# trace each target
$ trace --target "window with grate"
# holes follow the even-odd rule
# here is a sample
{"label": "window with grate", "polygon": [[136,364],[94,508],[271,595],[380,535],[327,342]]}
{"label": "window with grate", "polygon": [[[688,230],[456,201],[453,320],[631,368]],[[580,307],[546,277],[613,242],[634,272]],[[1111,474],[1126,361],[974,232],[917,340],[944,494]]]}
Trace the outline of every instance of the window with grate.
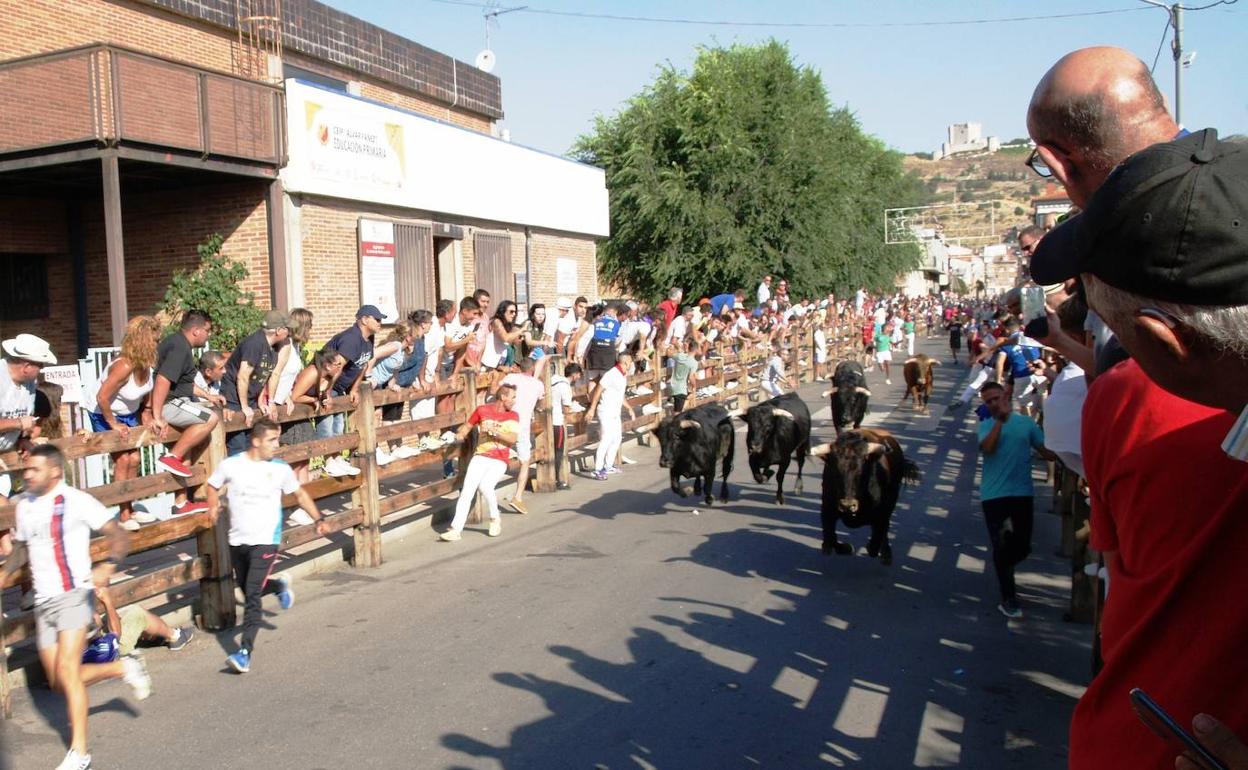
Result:
{"label": "window with grate", "polygon": [[40,254],[19,254],[5,253],[0,255],[0,320],[11,321],[43,319],[50,315],[47,256]]}
{"label": "window with grate", "polygon": [[515,300],[515,292],[514,277],[511,265],[511,236],[507,233],[476,232],[473,239],[474,259],[476,274],[476,288],[483,288],[489,292],[493,301],[491,307],[496,308],[504,300]]}

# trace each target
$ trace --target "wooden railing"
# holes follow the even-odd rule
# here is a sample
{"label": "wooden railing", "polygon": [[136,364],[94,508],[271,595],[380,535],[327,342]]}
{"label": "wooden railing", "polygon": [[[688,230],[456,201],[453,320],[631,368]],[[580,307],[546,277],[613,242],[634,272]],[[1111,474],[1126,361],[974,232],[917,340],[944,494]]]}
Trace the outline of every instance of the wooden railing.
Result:
{"label": "wooden railing", "polygon": [[[357,404],[342,396],[318,410],[298,405],[290,415],[281,409],[277,419],[286,423],[344,413],[350,418],[345,434],[282,447],[275,456],[290,463],[349,451],[361,472],[357,476],[315,478],[303,488],[319,502],[350,493],[350,503],[333,502],[324,511],[331,535],[354,527],[349,547],[354,567],[376,567],[382,563],[381,519],[401,520],[419,515],[412,508],[455,493],[457,476],[412,484],[413,472],[438,467],[457,447],[453,445],[379,466],[375,451],[380,442],[413,440],[422,435],[454,429],[463,423],[502,374],[493,372],[480,375],[464,373],[427,391],[376,390],[362,383]],[[109,588],[116,604],[122,606],[198,585],[200,625],[211,630],[233,627],[236,612],[225,519],[213,526],[207,514],[173,518],[146,526],[129,535],[130,555],[171,547],[171,558],[136,574],[123,575]],[[690,381],[687,408],[710,401],[729,403],[742,399],[755,400],[770,351],[747,345],[735,350],[722,343],[714,346]],[[183,479],[164,473],[95,486],[86,490],[106,505],[116,505],[203,484],[226,455],[226,434],[246,428],[240,415],[218,424],[190,478]],[[555,488],[554,434],[549,406],[551,371],[562,371],[564,359],[548,355],[538,371],[547,389],[534,418],[533,461],[536,465],[535,489],[542,493]],[[68,460],[176,441],[179,432],[171,428],[163,438],[147,427],[123,436],[113,431],[53,440]],[[627,401],[638,411],[637,417],[622,424],[625,431],[647,432],[661,421],[667,371],[655,350],[644,372],[629,376],[629,388],[649,387],[650,393],[631,394]],[[383,405],[434,398],[454,398],[453,410],[425,418],[380,425],[375,411]],[[814,381],[813,327],[794,328],[786,338],[789,372],[798,382]],[[33,630],[32,612],[3,613],[4,590],[20,580],[21,572],[0,588],[0,640],[6,648],[29,639]],[[564,458],[595,440],[583,411],[564,416],[568,430]],[[847,326],[839,330],[828,329],[828,363],[857,354],[857,331]],[[280,547],[287,550],[323,539],[312,525],[286,527]],[[9,712],[7,654],[0,654],[0,697],[6,717]],[[0,531],[14,527],[14,506],[0,506]],[[20,471],[24,460],[14,452],[0,456],[8,471]],[[90,544],[93,563],[108,556],[104,537]],[[583,404],[589,400],[589,386],[583,383],[574,389],[574,398]],[[711,385],[718,391],[699,397],[698,391]],[[291,495],[282,500],[288,508],[297,505]],[[472,517],[479,522],[482,513],[478,502]]]}

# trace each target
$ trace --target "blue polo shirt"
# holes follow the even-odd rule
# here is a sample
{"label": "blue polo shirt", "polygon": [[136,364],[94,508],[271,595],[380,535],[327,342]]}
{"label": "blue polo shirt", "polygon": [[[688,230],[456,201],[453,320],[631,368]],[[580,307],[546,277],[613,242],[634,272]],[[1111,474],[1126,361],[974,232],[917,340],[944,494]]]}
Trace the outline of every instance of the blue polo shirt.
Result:
{"label": "blue polo shirt", "polygon": [[[1002,427],[996,449],[992,454],[983,454],[983,469],[980,490],[981,501],[1007,497],[1034,497],[1031,456],[1032,448],[1044,448],[1044,437],[1040,428],[1027,416],[1013,413]],[[978,423],[978,441],[982,442],[992,430],[996,419],[987,419]]]}
{"label": "blue polo shirt", "polygon": [[722,315],[724,308],[735,309],[735,294],[721,294],[711,298],[712,315],[717,316]]}

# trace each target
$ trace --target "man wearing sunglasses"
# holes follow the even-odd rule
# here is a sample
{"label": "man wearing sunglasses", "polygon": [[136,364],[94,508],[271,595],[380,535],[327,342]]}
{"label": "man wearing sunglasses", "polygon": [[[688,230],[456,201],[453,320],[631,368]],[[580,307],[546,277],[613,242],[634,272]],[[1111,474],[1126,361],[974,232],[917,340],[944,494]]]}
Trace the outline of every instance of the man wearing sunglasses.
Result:
{"label": "man wearing sunglasses", "polygon": [[1072,723],[1070,768],[1171,766],[1174,752],[1134,717],[1127,695],[1132,686],[1144,688],[1182,724],[1191,724],[1202,739],[1210,734],[1199,714],[1212,714],[1239,736],[1248,735],[1248,662],[1241,649],[1248,632],[1248,596],[1234,588],[1248,582],[1248,528],[1242,515],[1248,504],[1248,416],[1235,419],[1248,397],[1248,146],[1220,141],[1212,128],[1133,149],[1093,184],[1058,153],[1037,149],[1084,211],[1050,232],[1035,250],[1030,269],[1037,282],[1051,283],[1080,276],[1090,305],[1114,331],[1132,358],[1104,373],[1089,387],[1083,418],[1096,420],[1096,430],[1083,430],[1083,456],[1092,502],[1092,546],[1104,554],[1112,586],[1101,621],[1105,665],[1081,700]]}

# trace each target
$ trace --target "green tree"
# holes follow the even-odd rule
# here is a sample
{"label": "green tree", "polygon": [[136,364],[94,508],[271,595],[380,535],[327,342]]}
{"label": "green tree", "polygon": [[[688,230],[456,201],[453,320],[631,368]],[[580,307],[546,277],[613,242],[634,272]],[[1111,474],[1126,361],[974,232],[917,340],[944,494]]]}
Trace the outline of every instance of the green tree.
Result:
{"label": "green tree", "polygon": [[597,118],[593,132],[580,138],[572,152],[581,160],[604,168],[610,193],[611,237],[600,247],[598,265],[603,276],[641,298],[658,299],[674,284],[694,297],[752,285],[766,272],[786,277],[797,294],[850,291],[860,285],[891,290],[895,276],[917,264],[920,254],[915,244],[884,245],[883,208],[913,205],[922,195],[922,182],[904,173],[900,155],[864,133],[849,108],[831,108],[819,73],[794,64],[785,45],[772,41],[763,45],[701,49],[690,74],[668,67],[616,115]]}
{"label": "green tree", "polygon": [[160,308],[161,312],[171,319],[170,331],[175,331],[184,311],[193,309],[208,312],[213,320],[211,344],[215,349],[231,351],[241,339],[259,328],[263,319],[263,311],[255,305],[255,295],[240,288],[243,281],[249,274],[246,266],[222,254],[223,237],[215,233],[205,242],[196,246],[200,265],[193,271],[180,270],[175,272]]}

